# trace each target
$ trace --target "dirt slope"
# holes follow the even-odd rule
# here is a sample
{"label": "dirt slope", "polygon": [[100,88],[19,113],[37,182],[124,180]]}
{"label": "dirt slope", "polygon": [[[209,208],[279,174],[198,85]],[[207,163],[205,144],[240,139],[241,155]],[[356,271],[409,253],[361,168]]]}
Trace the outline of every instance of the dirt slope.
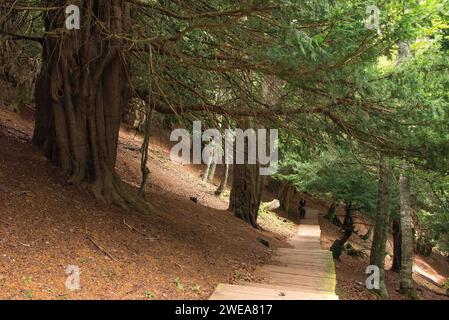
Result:
{"label": "dirt slope", "polygon": [[[96,202],[84,189],[67,185],[63,176],[28,142],[32,132],[32,113],[28,110],[19,115],[0,107],[0,299],[188,299],[207,298],[217,283],[233,281],[252,276],[252,270],[267,259],[271,251],[256,239],[262,237],[269,240],[272,247],[281,244],[282,236],[254,230],[222,209],[226,208],[226,202],[213,196],[214,187],[200,183],[198,167],[176,167],[167,160],[167,149],[153,140],[153,144],[150,166],[151,173],[148,197],[158,213],[145,216]],[[138,139],[133,132],[123,130],[120,135],[118,171],[125,180],[135,187],[139,181],[139,164]],[[69,265],[78,265],[81,270],[81,290],[70,292],[65,287],[66,276],[65,267]],[[198,205],[188,199],[192,196],[199,196]]]}

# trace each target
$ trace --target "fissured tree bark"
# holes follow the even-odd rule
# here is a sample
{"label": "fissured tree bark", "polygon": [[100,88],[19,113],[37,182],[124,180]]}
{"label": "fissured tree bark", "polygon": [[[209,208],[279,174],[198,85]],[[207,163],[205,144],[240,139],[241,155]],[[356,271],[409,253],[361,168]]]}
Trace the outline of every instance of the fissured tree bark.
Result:
{"label": "fissured tree bark", "polygon": [[249,164],[237,164],[233,166],[233,175],[232,188],[230,198],[229,210],[235,214],[235,216],[241,219],[255,228],[258,228],[257,219],[260,206],[263,182],[263,178],[259,173],[259,165]]}
{"label": "fissured tree bark", "polygon": [[279,194],[279,198],[281,206],[281,209],[286,213],[289,218],[290,215],[290,205],[294,196],[295,192],[295,188],[288,183],[287,182],[283,182]]}
{"label": "fissured tree bark", "polygon": [[394,272],[399,273],[401,269],[401,253],[402,239],[400,226],[400,222],[396,220],[393,220],[392,228],[393,232],[393,261],[392,266],[390,270]]}
{"label": "fissured tree bark", "polygon": [[130,99],[129,78],[125,47],[123,37],[130,25],[130,9],[127,1],[117,0],[79,0],[72,3],[79,6],[81,13],[81,30],[66,30],[65,0],[47,0],[44,5],[53,7],[58,6],[62,9],[47,11],[44,17],[46,36],[43,41],[42,66],[36,85],[36,100],[37,110],[33,143],[44,151],[46,156],[59,166],[70,177],[68,181],[76,185],[83,184],[89,185],[91,190],[96,197],[110,203],[146,212],[151,208],[125,185],[116,174],[115,168],[119,130],[122,111]]}
{"label": "fissured tree bark", "polygon": [[402,238],[401,251],[400,289],[401,293],[411,298],[416,298],[416,292],[414,287],[413,274],[413,242],[414,242],[412,229],[413,201],[410,189],[410,185],[408,177],[403,173],[402,173],[399,180],[400,190],[400,212],[401,218],[400,222]]}
{"label": "fissured tree bark", "polygon": [[378,185],[377,208],[373,240],[371,249],[370,260],[370,264],[378,266],[380,271],[379,288],[376,292],[384,299],[388,298],[388,293],[385,284],[385,268],[386,246],[388,232],[390,205],[390,185],[391,169],[387,159],[382,155],[379,162],[379,180]]}

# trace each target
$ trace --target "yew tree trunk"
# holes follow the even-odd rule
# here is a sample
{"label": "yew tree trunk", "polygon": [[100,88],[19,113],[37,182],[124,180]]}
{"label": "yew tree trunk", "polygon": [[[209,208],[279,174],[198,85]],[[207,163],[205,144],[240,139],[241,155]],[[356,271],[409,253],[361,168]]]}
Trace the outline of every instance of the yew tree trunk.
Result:
{"label": "yew tree trunk", "polygon": [[405,295],[411,298],[416,298],[416,293],[414,288],[413,273],[413,244],[412,219],[413,212],[411,194],[409,180],[405,174],[401,174],[399,181],[400,189],[400,215],[401,217],[400,222],[402,238],[401,251],[400,289],[400,292]]}
{"label": "yew tree trunk", "polygon": [[393,220],[392,231],[393,229],[393,261],[392,266],[390,270],[394,272],[399,273],[401,269],[401,253],[402,239],[400,225],[399,221],[395,220]]}
{"label": "yew tree trunk", "polygon": [[230,201],[229,210],[235,214],[235,216],[241,219],[255,228],[258,228],[257,219],[261,201],[261,199],[263,180],[259,173],[259,166],[251,164],[241,164],[233,166],[233,180]]}
{"label": "yew tree trunk", "polygon": [[72,3],[79,6],[81,11],[81,30],[69,30],[65,28],[65,0],[46,1],[45,5],[53,7],[60,6],[60,10],[50,10],[44,15],[45,30],[47,35],[43,41],[42,66],[36,85],[36,105],[37,110],[33,143],[44,151],[46,156],[59,166],[64,173],[68,175],[70,183],[89,185],[94,195],[108,203],[114,203],[127,208],[131,207],[145,212],[150,208],[123,184],[117,175],[115,169],[120,121],[123,108],[129,103],[130,95],[125,46],[119,35],[126,33],[130,23],[130,11],[128,2],[117,0],[79,0]]}
{"label": "yew tree trunk", "polygon": [[379,290],[376,290],[379,295],[383,298],[388,298],[388,293],[385,284],[385,268],[386,246],[388,232],[390,205],[390,185],[391,169],[386,158],[382,156],[379,162],[379,176],[378,189],[377,208],[373,240],[371,249],[370,260],[370,264],[378,266],[380,271]]}
{"label": "yew tree trunk", "polygon": [[287,215],[287,216],[291,216],[289,214],[290,209],[290,205],[292,201],[295,191],[294,187],[285,182],[283,184],[282,182],[282,187],[279,192],[279,197],[281,208]]}

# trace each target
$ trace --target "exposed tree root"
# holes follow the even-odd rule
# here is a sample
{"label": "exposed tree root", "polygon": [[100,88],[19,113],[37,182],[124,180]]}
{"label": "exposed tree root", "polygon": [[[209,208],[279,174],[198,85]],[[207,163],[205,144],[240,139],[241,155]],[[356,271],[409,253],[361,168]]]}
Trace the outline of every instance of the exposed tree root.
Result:
{"label": "exposed tree root", "polygon": [[113,204],[118,206],[126,210],[134,210],[140,213],[145,214],[155,213],[156,211],[151,205],[132,190],[119,177],[114,174],[114,178],[106,184],[105,182],[101,183],[101,180],[97,180],[90,188],[94,196],[98,199],[105,203],[109,204]]}

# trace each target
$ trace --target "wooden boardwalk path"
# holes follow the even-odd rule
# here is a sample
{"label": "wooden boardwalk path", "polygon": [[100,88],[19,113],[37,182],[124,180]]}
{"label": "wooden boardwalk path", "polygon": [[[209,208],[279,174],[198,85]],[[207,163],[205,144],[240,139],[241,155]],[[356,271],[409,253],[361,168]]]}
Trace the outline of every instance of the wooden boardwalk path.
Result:
{"label": "wooden boardwalk path", "polygon": [[302,220],[297,233],[288,243],[294,248],[279,248],[274,256],[272,264],[263,266],[259,269],[264,274],[265,283],[247,283],[240,285],[219,284],[209,299],[214,300],[338,300],[335,290],[336,284],[336,279],[334,262],[330,251],[322,250],[320,242],[321,231],[318,222],[318,211],[314,209],[307,209],[306,219]]}

